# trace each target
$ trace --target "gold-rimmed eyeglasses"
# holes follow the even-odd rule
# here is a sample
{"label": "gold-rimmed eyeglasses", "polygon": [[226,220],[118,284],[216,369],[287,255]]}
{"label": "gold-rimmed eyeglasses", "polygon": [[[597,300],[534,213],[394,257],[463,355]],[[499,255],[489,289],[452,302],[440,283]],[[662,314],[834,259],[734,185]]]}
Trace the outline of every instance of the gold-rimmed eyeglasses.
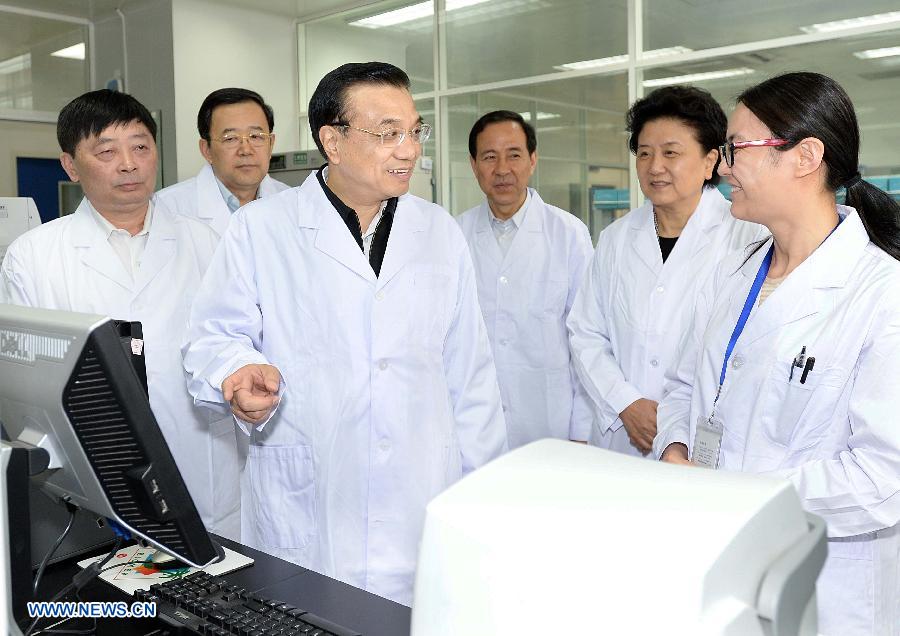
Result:
{"label": "gold-rimmed eyeglasses", "polygon": [[414,142],[420,144],[424,143],[429,139],[432,129],[431,125],[426,123],[422,123],[410,130],[406,130],[395,128],[388,129],[378,132],[352,126],[348,124],[332,124],[333,127],[357,130],[379,138],[381,145],[388,147],[395,147],[400,145],[408,137]]}
{"label": "gold-rimmed eyeglasses", "polygon": [[217,138],[213,139],[220,143],[225,147],[231,149],[238,148],[246,138],[249,145],[256,148],[263,147],[267,145],[273,137],[275,133],[268,133],[260,131],[255,131],[243,135],[235,133],[227,133]]}

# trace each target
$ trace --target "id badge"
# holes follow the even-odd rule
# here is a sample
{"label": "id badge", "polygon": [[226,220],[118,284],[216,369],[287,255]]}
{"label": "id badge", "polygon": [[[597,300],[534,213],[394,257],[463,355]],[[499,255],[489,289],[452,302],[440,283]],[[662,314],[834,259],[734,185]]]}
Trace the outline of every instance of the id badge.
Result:
{"label": "id badge", "polygon": [[724,427],[722,420],[715,416],[707,418],[699,417],[690,461],[698,465],[714,469],[718,466],[720,450]]}

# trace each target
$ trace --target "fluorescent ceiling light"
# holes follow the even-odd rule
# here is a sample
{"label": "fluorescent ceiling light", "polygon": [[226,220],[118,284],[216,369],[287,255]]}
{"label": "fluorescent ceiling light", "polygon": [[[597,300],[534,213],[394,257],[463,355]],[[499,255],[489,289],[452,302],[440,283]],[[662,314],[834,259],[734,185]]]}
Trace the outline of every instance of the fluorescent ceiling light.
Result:
{"label": "fluorescent ceiling light", "polygon": [[81,42],[72,46],[61,49],[52,53],[51,56],[71,59],[84,60],[85,58],[85,42]]}
{"label": "fluorescent ceiling light", "polygon": [[[434,12],[433,0],[423,2],[382,13],[348,23],[354,26],[369,28],[381,28],[400,24],[432,16]],[[446,0],[445,8],[447,12],[484,3],[489,0]]]}
{"label": "fluorescent ceiling light", "polygon": [[900,22],[900,11],[891,12],[857,17],[847,19],[809,25],[800,27],[800,30],[807,33],[827,33],[865,26],[882,25]]}
{"label": "fluorescent ceiling light", "polygon": [[[536,114],[536,119],[539,121],[549,120],[553,119],[557,119],[561,117],[561,115],[557,113],[550,113],[539,111]],[[524,120],[529,121],[531,120],[531,112],[524,112],[520,113]]]}
{"label": "fluorescent ceiling light", "polygon": [[643,87],[656,87],[716,80],[747,75],[755,73],[754,69],[744,67],[717,71],[690,74],[647,80],[643,82]]}
{"label": "fluorescent ceiling light", "polygon": [[855,52],[852,54],[859,59],[875,59],[896,56],[900,56],[900,47],[890,47],[886,48],[872,49],[868,50]]}
{"label": "fluorescent ceiling light", "polygon": [[30,53],[26,53],[1,61],[0,62],[0,75],[12,74],[18,72],[31,68],[31,57]]}
{"label": "fluorescent ceiling light", "polygon": [[[563,64],[558,66],[553,67],[558,70],[579,70],[602,67],[624,62],[628,60],[628,55],[619,55],[609,57]],[[647,51],[643,53],[643,59],[651,59],[692,52],[693,50],[689,48],[681,46],[671,47]]]}

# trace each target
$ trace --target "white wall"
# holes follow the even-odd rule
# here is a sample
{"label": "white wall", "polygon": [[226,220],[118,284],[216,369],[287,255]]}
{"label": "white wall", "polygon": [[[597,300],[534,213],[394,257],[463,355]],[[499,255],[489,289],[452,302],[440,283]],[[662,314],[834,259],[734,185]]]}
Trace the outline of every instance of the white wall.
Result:
{"label": "white wall", "polygon": [[230,6],[206,0],[179,0],[172,5],[173,20],[172,29],[174,58],[175,122],[177,131],[176,150],[179,181],[194,176],[204,164],[198,149],[197,112],[204,98],[213,90],[231,86],[247,88],[259,92],[275,111],[276,152],[299,149],[297,88],[296,29],[293,19],[280,15],[269,15],[256,10]]}
{"label": "white wall", "polygon": [[160,129],[157,140],[161,159],[162,186],[171,185],[177,181],[176,130],[176,102],[174,88],[174,66],[172,44],[172,0],[143,0],[126,4],[122,11],[125,17],[125,39],[127,46],[127,70],[124,62],[122,24],[120,17],[114,13],[95,22],[95,88],[104,88],[107,81],[115,77],[126,79],[125,91],[135,97],[151,111],[157,111],[160,116]]}

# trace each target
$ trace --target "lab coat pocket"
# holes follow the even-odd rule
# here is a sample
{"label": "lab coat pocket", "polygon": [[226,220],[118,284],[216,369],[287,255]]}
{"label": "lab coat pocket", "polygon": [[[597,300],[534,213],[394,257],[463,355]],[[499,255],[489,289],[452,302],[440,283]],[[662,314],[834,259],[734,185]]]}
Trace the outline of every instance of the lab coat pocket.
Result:
{"label": "lab coat pocket", "polygon": [[536,286],[529,307],[531,314],[543,320],[551,321],[562,317],[565,313],[568,290],[568,282],[564,280],[548,280],[536,280]]}
{"label": "lab coat pocket", "polygon": [[262,549],[304,549],[316,534],[316,499],[313,456],[311,446],[279,446],[250,445],[248,466],[254,513],[253,523],[256,536]]}
{"label": "lab coat pocket", "polygon": [[873,621],[875,598],[873,559],[873,535],[861,535],[852,537],[833,539],[828,540],[828,557],[817,583],[817,598],[819,609],[819,632],[825,636],[846,636],[875,634]]}
{"label": "lab coat pocket", "polygon": [[805,384],[800,382],[800,370],[795,371],[791,379],[789,375],[789,362],[775,365],[769,376],[768,387],[763,392],[765,403],[763,414],[764,430],[770,440],[782,446],[791,446],[792,452],[816,445],[828,432],[838,406],[848,374],[836,367],[825,369],[821,373],[812,372],[808,374]]}

